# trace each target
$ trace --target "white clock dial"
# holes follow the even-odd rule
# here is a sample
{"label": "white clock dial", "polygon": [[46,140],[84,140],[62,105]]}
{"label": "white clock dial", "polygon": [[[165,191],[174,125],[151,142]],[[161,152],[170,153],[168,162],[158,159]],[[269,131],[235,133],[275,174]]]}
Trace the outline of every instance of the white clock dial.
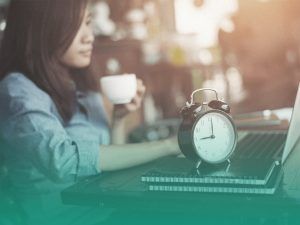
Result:
{"label": "white clock dial", "polygon": [[216,112],[212,112],[206,114],[199,119],[196,124],[193,131],[193,137],[194,145],[198,155],[204,160],[208,162],[215,163],[221,162],[225,160],[230,156],[234,149],[236,140],[236,135],[234,127],[229,119],[224,115],[220,113]]}

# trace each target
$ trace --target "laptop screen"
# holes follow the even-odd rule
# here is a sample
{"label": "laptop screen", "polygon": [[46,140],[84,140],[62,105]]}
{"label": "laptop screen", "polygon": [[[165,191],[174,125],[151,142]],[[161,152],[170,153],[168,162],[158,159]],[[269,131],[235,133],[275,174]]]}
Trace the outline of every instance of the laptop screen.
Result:
{"label": "laptop screen", "polygon": [[300,82],[299,84],[295,102],[290,122],[289,128],[285,145],[284,150],[282,156],[282,164],[284,163],[292,149],[295,148],[300,136]]}

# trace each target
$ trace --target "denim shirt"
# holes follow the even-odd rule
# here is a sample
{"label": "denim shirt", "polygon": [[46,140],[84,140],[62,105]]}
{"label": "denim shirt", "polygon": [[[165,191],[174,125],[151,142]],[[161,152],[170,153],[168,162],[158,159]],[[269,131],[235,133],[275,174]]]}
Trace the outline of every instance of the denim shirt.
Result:
{"label": "denim shirt", "polygon": [[[78,178],[99,173],[99,151],[101,151],[101,145],[108,145],[110,142],[108,121],[103,106],[102,98],[100,93],[91,92],[85,93],[77,93],[77,109],[68,124],[64,124],[51,97],[43,91],[24,75],[20,73],[9,73],[0,83],[0,135],[6,147],[1,147],[5,154],[10,178],[17,196],[25,207],[29,196],[35,195],[36,206],[45,205],[42,198],[46,198],[54,194],[59,202],[59,194],[62,189],[74,183]],[[86,110],[79,110],[83,108]],[[53,208],[56,207],[54,203]]]}

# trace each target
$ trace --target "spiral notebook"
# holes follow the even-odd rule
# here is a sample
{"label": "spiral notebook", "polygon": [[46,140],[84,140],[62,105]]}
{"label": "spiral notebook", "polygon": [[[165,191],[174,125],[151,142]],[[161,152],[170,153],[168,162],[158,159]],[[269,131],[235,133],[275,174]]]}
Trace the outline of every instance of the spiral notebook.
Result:
{"label": "spiral notebook", "polygon": [[270,178],[274,169],[280,162],[270,159],[266,159],[262,162],[258,164],[252,160],[233,160],[229,165],[227,162],[220,165],[215,165],[201,164],[198,169],[195,168],[195,164],[185,158],[176,158],[166,161],[162,161],[154,168],[141,176],[141,181],[147,183],[168,184],[173,183],[185,185],[194,184],[226,184],[259,185],[265,185]]}
{"label": "spiral notebook", "polygon": [[234,184],[236,185],[228,184],[209,184],[205,183],[199,184],[191,183],[187,184],[173,183],[149,183],[148,188],[149,191],[153,191],[182,192],[194,192],[217,193],[225,193],[248,194],[274,194],[282,178],[283,172],[280,165],[276,165],[268,182],[264,185],[252,185]]}

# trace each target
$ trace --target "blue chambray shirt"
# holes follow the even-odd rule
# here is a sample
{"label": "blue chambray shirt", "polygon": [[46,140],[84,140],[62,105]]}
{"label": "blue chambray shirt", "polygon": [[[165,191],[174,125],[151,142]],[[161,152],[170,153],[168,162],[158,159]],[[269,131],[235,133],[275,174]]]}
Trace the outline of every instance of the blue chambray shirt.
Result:
{"label": "blue chambray shirt", "polygon": [[[108,121],[103,106],[102,98],[100,93],[91,92],[87,93],[77,93],[77,98],[78,106],[76,112],[67,125],[64,125],[55,105],[50,96],[35,85],[34,83],[21,73],[9,73],[0,83],[0,135],[6,147],[3,150],[5,154],[10,178],[12,182],[14,191],[21,204],[25,210],[37,210],[34,208],[39,208],[41,217],[45,213],[54,215],[60,211],[57,207],[61,202],[59,195],[60,191],[74,183],[78,178],[89,175],[94,175],[99,173],[99,153],[100,145],[108,145],[110,141]],[[80,110],[79,106],[83,107],[86,110]]]}

